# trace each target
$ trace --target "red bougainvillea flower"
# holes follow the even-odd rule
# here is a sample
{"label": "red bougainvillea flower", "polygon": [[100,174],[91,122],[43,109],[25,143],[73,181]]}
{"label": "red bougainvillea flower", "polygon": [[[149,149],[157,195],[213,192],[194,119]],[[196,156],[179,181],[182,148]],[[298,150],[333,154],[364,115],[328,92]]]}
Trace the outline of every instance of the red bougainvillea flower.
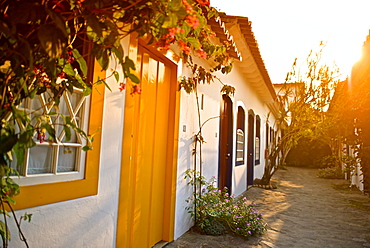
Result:
{"label": "red bougainvillea flower", "polygon": [[207,54],[204,50],[200,48],[200,49],[197,50],[197,53],[200,58],[207,58]]}
{"label": "red bougainvillea flower", "polygon": [[160,50],[168,51],[169,50],[169,46],[175,42],[176,40],[176,35],[180,33],[184,33],[185,31],[185,30],[179,27],[170,27],[172,28],[168,28],[169,33],[166,34],[161,37],[155,44],[156,45],[160,48]]}
{"label": "red bougainvillea flower", "polygon": [[210,6],[210,1],[208,0],[197,0],[198,3],[202,6]]}
{"label": "red bougainvillea flower", "polygon": [[187,46],[187,44],[181,40],[179,40],[178,43],[180,47],[181,50],[186,54],[190,54],[191,50],[189,46]]}
{"label": "red bougainvillea flower", "polygon": [[62,71],[63,72],[58,73],[57,76],[61,79],[67,78],[66,75],[66,73]]}
{"label": "red bougainvillea flower", "polygon": [[126,84],[122,82],[118,85],[120,86],[119,89],[122,93],[123,89],[124,91],[126,87]]}
{"label": "red bougainvillea flower", "polygon": [[175,39],[175,36],[180,33],[184,33],[185,31],[185,30],[179,27],[170,27],[172,28],[168,28],[168,32],[169,30],[168,36],[174,39]]}
{"label": "red bougainvillea flower", "polygon": [[131,96],[132,95],[137,94],[141,94],[141,89],[139,85],[134,85],[132,88]]}
{"label": "red bougainvillea flower", "polygon": [[185,0],[182,1],[185,6],[187,14],[188,13],[189,14],[193,13],[194,10],[193,9],[191,5]]}
{"label": "red bougainvillea flower", "polygon": [[185,22],[186,20],[187,25],[193,28],[194,29],[196,29],[200,24],[198,17],[195,15],[191,15],[193,16],[187,16]]}

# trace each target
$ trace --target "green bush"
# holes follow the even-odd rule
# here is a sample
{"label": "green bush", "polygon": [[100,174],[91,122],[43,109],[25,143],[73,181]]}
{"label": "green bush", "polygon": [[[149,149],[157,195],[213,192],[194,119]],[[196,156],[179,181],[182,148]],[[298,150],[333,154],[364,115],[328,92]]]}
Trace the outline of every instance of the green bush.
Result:
{"label": "green bush", "polygon": [[220,190],[214,186],[216,182],[216,178],[214,176],[208,183],[203,176],[193,170],[187,170],[185,178],[190,178],[189,185],[197,185],[199,191],[194,193],[192,197],[186,201],[193,203],[187,209],[191,216],[195,218],[195,226],[201,229],[203,233],[213,235],[222,235],[227,230],[244,237],[248,237],[257,234],[261,234],[266,230],[267,224],[262,221],[262,214],[255,209],[255,204],[248,203],[246,197],[237,199],[227,193],[227,188]]}
{"label": "green bush", "polygon": [[342,179],[344,178],[344,174],[341,168],[337,167],[331,167],[327,168],[319,169],[318,172],[317,176],[321,178],[332,179]]}
{"label": "green bush", "polygon": [[319,140],[312,140],[308,138],[301,138],[298,142],[289,152],[286,159],[287,166],[303,167],[314,168],[325,168],[329,166],[322,166],[321,161],[322,158],[331,154],[331,151],[329,146],[323,142]]}
{"label": "green bush", "polygon": [[330,155],[328,156],[323,157],[320,161],[320,168],[324,168],[324,169],[328,168],[335,167],[338,165],[340,160],[338,156]]}

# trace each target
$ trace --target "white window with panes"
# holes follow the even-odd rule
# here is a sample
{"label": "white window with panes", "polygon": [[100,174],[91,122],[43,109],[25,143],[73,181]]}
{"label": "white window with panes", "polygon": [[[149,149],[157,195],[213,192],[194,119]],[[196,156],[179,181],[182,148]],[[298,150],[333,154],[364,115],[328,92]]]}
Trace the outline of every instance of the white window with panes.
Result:
{"label": "white window with panes", "polygon": [[[19,108],[26,112],[31,119],[32,123],[35,127],[40,127],[40,115],[48,115],[51,117],[47,121],[54,127],[56,140],[55,142],[49,142],[49,138],[47,135],[44,142],[37,137],[38,133],[36,130],[33,136],[36,146],[24,151],[24,163],[16,169],[21,176],[13,178],[22,186],[66,181],[83,179],[85,170],[85,161],[86,153],[81,148],[86,145],[85,139],[77,132],[71,129],[70,138],[68,141],[66,131],[63,127],[63,118],[67,117],[71,118],[71,122],[81,129],[87,132],[89,113],[90,97],[86,97],[81,90],[75,89],[73,93],[67,91],[61,96],[59,105],[57,107],[53,102],[49,103],[50,92],[46,91],[44,94],[38,95],[33,99],[27,99]],[[12,165],[15,169],[17,161],[13,161]]]}

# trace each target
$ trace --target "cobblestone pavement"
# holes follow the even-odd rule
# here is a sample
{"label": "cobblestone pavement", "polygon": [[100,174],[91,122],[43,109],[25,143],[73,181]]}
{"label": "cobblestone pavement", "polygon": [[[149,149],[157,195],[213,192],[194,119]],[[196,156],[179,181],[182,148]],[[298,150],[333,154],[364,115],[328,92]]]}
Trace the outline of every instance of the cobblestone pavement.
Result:
{"label": "cobblestone pavement", "polygon": [[345,248],[370,247],[370,198],[356,189],[350,189],[348,181],[337,179],[322,179],[316,177],[317,170],[302,168],[288,167],[287,170],[279,170],[272,178],[279,188],[272,190],[252,188],[243,194],[251,201],[257,203],[258,210],[262,213],[269,226],[267,231],[263,235],[253,237],[248,240],[240,237],[230,235],[216,236],[201,235],[190,230],[175,241],[165,246],[167,248],[193,247],[212,248],[232,247],[271,248],[324,248],[328,247]]}

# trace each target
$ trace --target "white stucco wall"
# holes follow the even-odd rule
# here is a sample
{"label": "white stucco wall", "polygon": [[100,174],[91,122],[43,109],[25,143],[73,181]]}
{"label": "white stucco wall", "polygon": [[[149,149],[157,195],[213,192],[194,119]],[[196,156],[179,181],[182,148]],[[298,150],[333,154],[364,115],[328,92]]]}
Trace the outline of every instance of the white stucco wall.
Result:
{"label": "white stucco wall", "polygon": [[[198,117],[196,107],[195,93],[187,94],[182,90],[181,95],[180,109],[179,146],[178,173],[175,224],[175,240],[186,232],[193,224],[190,217],[185,208],[190,205],[185,201],[192,195],[192,189],[184,179],[184,172],[189,168],[194,169],[194,162],[192,154],[194,147],[194,136],[198,131]],[[265,162],[265,143],[266,139],[265,128],[267,116],[270,111],[266,104],[259,98],[254,88],[246,81],[237,65],[229,75],[217,74],[223,83],[231,85],[236,88],[236,93],[231,99],[233,103],[233,136],[235,142],[237,112],[238,106],[242,106],[245,111],[245,132],[247,135],[248,125],[248,110],[252,109],[256,115],[259,115],[261,120],[261,147],[260,164],[254,167],[254,178],[262,178]],[[202,175],[209,179],[213,176],[218,177],[218,169],[219,131],[220,119],[216,118],[208,121],[203,128],[203,136],[206,143],[203,144],[203,152]],[[209,85],[199,85],[198,92],[199,100],[204,95],[203,110],[200,111],[201,115],[201,123],[210,118],[219,117],[222,98],[220,91],[222,87],[221,83],[216,81]],[[234,144],[233,165],[232,193],[237,196],[244,192],[247,188],[247,152],[245,152],[245,165],[235,166],[235,158],[236,148]],[[181,73],[188,76],[189,70],[185,67]],[[274,121],[270,115],[270,123]],[[197,169],[199,172],[199,163],[197,163]],[[205,63],[201,61],[196,61],[199,63]],[[199,149],[197,155],[199,158]]]}
{"label": "white stucco wall", "polygon": [[[105,109],[102,133],[102,148],[100,170],[98,195],[64,202],[17,211],[18,216],[22,215],[26,212],[33,215],[31,223],[22,223],[22,229],[28,241],[30,247],[47,248],[54,247],[115,247],[115,234],[117,218],[118,194],[120,163],[122,128],[123,113],[122,109],[124,98],[124,94],[120,92],[112,85],[113,92],[106,92],[105,97]],[[10,221],[11,231],[13,238],[9,247],[23,247],[18,238],[16,229]]]}

